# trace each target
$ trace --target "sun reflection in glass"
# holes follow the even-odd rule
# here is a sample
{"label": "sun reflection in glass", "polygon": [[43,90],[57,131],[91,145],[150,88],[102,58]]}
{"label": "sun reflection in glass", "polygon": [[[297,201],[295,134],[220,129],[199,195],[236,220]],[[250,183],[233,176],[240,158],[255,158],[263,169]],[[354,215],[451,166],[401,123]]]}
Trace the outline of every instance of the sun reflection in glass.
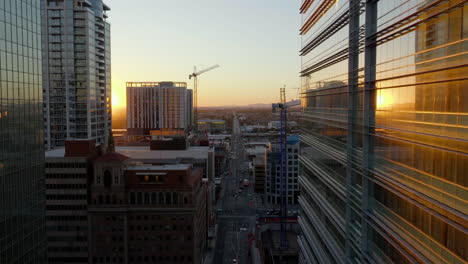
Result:
{"label": "sun reflection in glass", "polygon": [[389,110],[394,103],[394,99],[391,93],[389,92],[384,89],[378,91],[377,99],[377,110]]}

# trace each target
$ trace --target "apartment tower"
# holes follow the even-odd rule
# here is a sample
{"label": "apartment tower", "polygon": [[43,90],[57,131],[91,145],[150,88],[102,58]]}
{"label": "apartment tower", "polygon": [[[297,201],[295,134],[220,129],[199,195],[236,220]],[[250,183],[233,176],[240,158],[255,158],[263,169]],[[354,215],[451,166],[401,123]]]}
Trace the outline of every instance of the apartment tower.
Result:
{"label": "apartment tower", "polygon": [[110,47],[110,24],[106,21],[107,17],[106,12],[111,9],[100,0],[43,0],[42,11],[43,77],[45,141],[46,149],[52,149],[64,145],[65,140],[89,140],[94,139],[97,144],[106,143],[111,127],[111,90]]}
{"label": "apartment tower", "polygon": [[151,130],[178,129],[187,131],[188,127],[187,94],[187,84],[183,82],[127,82],[127,129],[129,135],[149,135]]}
{"label": "apartment tower", "polygon": [[43,101],[42,96],[40,5],[40,0],[2,0],[0,4],[0,263],[46,263],[45,208],[44,161],[42,105]]}
{"label": "apartment tower", "polygon": [[466,263],[468,259],[467,213],[468,157],[468,71],[466,60],[468,31],[465,26],[468,22],[467,1],[455,0],[410,0],[376,1],[350,0],[344,1],[324,0],[320,1],[304,0],[300,9],[304,23],[299,32],[303,37],[301,52],[302,60],[303,115],[301,122],[300,176],[301,194],[299,200],[301,211],[299,222],[302,231],[299,237],[302,263]]}

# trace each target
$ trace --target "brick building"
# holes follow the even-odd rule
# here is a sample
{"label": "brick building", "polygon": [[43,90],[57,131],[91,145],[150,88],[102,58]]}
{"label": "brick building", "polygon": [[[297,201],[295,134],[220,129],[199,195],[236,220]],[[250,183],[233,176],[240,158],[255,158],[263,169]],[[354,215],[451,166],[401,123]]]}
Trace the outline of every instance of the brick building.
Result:
{"label": "brick building", "polygon": [[193,168],[191,164],[163,165],[154,165],[138,163],[119,153],[108,153],[96,159],[94,168],[95,178],[90,188],[91,196],[91,203],[88,208],[89,218],[89,247],[90,263],[202,263],[203,253],[206,247],[207,231],[207,187],[202,178],[202,169]]}

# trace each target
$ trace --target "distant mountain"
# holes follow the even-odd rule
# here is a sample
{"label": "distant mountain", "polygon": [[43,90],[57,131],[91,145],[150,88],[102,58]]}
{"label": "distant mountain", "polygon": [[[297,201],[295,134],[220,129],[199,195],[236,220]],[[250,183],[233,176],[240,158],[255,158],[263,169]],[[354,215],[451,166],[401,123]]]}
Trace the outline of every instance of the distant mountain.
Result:
{"label": "distant mountain", "polygon": [[272,106],[272,104],[270,103],[259,103],[255,104],[250,104],[244,107],[255,108],[271,108]]}
{"label": "distant mountain", "polygon": [[[215,109],[235,109],[244,108],[263,109],[267,109],[272,107],[272,104],[270,103],[256,103],[258,104],[240,105],[235,105],[217,106],[208,106],[210,107],[202,106],[198,108],[200,109],[204,109],[208,110]],[[299,106],[295,106],[291,108],[299,108]]]}

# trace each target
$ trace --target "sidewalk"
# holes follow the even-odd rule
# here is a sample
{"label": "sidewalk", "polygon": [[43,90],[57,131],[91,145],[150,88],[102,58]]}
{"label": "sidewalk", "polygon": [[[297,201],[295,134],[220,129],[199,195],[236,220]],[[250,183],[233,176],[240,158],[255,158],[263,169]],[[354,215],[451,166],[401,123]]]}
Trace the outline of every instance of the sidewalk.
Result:
{"label": "sidewalk", "polygon": [[213,263],[213,259],[215,254],[215,250],[217,238],[218,228],[218,224],[216,224],[215,227],[214,235],[213,239],[210,239],[204,254],[205,255],[204,258],[203,264],[211,264]]}

